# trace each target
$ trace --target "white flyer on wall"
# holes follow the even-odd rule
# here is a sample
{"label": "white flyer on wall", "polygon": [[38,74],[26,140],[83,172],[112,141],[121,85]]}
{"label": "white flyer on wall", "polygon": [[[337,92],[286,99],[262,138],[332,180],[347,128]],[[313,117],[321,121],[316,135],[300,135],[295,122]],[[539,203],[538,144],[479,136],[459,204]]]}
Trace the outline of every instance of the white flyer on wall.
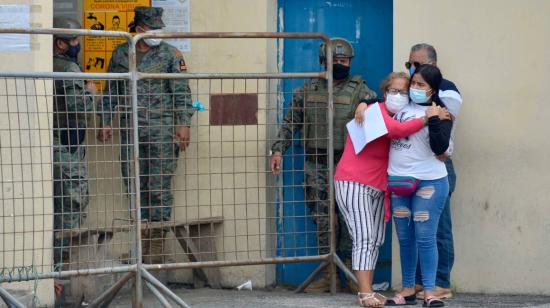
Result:
{"label": "white flyer on wall", "polygon": [[[152,0],[150,4],[154,7],[161,7],[164,9],[163,14],[163,21],[166,26],[163,31],[170,32],[190,32],[190,23],[189,0]],[[189,52],[191,47],[190,44],[190,39],[167,39],[166,41],[182,51]]]}
{"label": "white flyer on wall", "polygon": [[[30,28],[30,5],[0,5],[0,28]],[[0,51],[30,51],[30,34],[0,34]]]}

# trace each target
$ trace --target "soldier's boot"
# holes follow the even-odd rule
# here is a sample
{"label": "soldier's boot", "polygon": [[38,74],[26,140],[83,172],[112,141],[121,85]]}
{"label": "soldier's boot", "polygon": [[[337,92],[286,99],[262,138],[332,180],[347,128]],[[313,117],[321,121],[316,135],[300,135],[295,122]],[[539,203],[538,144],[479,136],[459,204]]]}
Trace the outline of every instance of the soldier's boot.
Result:
{"label": "soldier's boot", "polygon": [[[355,294],[359,293],[359,289],[356,283],[354,282],[350,279],[346,277],[344,278],[346,283],[345,282],[346,287],[344,290],[349,293],[354,294]],[[352,271],[352,263],[351,259],[345,259],[344,263],[347,269],[351,271]]]}
{"label": "soldier's boot", "polygon": [[143,263],[150,264],[162,264],[164,260],[164,245],[165,231],[162,229],[149,229],[149,235],[147,243],[148,248],[147,253],[143,253]]}
{"label": "soldier's boot", "polygon": [[[320,273],[321,277],[318,280],[310,284],[305,290],[306,292],[313,293],[317,293],[330,292],[330,287],[331,277],[327,267]],[[337,291],[339,291],[339,285],[337,282]]]}

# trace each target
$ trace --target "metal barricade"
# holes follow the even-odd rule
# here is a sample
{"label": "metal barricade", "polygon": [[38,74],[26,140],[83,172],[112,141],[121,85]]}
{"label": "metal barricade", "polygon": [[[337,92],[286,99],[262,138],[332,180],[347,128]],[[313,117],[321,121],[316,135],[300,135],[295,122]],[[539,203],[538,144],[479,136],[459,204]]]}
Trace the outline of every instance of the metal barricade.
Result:
{"label": "metal barricade", "polygon": [[[355,280],[335,254],[335,216],[333,183],[334,161],[333,150],[332,52],[328,38],[320,33],[145,33],[134,36],[121,32],[52,29],[34,30],[3,29],[0,33],[63,34],[122,37],[128,41],[128,73],[64,73],[0,72],[0,98],[4,107],[0,114],[5,120],[1,126],[2,220],[0,255],[0,282],[9,282],[108,274],[121,274],[110,288],[97,295],[90,306],[107,305],[130,279],[134,282],[133,306],[140,308],[143,296],[142,280],[163,305],[167,304],[165,296],[184,308],[188,306],[148,271],[174,269],[200,269],[199,278],[212,287],[220,287],[219,267],[322,261],[320,265],[296,291],[302,291],[327,265],[332,274],[331,291],[336,289],[336,265],[344,270],[351,279]],[[327,70],[319,72],[203,73],[170,72],[150,73],[137,62],[136,47],[143,38],[162,38],[279,40],[286,39],[317,39],[327,43]],[[89,207],[75,211],[78,219],[88,216],[78,227],[54,227],[54,202],[60,202],[54,188],[75,180],[56,176],[56,145],[59,132],[54,127],[55,82],[83,83],[88,80],[104,80],[106,87],[94,98],[95,109],[83,112],[89,115],[86,142],[81,146],[86,155]],[[294,107],[284,108],[284,101],[291,99],[303,79],[323,81],[327,86],[328,104],[306,112],[324,112],[328,135],[320,139],[327,144],[324,153],[286,153],[285,160],[296,166],[279,176],[271,175],[269,151],[284,118]],[[326,180],[322,185],[327,194],[329,208],[326,213],[313,213],[305,203],[324,200],[287,200],[294,192],[299,194],[315,185],[295,181],[293,175],[305,173],[304,162],[313,159],[315,167],[322,158]],[[325,229],[286,230],[278,227],[284,219],[301,225],[315,216],[330,221]],[[104,143],[95,140],[96,133],[102,130],[105,113],[115,114],[112,129],[114,138]],[[52,259],[54,238],[68,249],[68,259],[55,268]],[[180,129],[190,125],[190,144],[178,139]],[[286,237],[301,237],[292,248],[276,244]],[[294,144],[307,141],[303,134],[291,136],[289,143]],[[330,239],[328,245],[312,245],[322,234]],[[0,288],[2,299],[14,305],[19,304]],[[190,124],[186,116],[196,111]],[[78,164],[70,164],[69,168],[80,168]]]}

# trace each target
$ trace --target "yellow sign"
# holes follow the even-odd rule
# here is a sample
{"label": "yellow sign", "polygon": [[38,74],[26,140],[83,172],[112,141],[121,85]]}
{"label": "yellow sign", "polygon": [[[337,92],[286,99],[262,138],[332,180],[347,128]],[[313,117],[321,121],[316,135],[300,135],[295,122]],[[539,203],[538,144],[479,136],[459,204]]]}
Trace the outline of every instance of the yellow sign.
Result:
{"label": "yellow sign", "polygon": [[[84,0],[83,7],[83,17],[85,29],[115,31],[123,31],[135,33],[135,27],[133,22],[134,16],[134,8],[137,6],[150,6],[150,0]],[[96,37],[86,36],[84,42],[83,69],[87,72],[106,72],[108,67],[112,52],[119,44],[127,42],[125,38],[103,37]],[[104,83],[97,82],[98,89],[103,89]]]}

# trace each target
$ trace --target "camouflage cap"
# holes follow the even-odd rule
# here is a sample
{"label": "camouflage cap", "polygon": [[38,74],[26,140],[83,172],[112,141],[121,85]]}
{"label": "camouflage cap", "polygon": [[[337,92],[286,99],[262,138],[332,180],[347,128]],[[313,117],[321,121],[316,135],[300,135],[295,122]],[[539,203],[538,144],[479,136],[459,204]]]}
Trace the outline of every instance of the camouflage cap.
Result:
{"label": "camouflage cap", "polygon": [[149,7],[139,6],[134,8],[135,14],[134,23],[142,23],[148,26],[153,29],[160,29],[166,26],[162,20],[163,8],[155,7]]}

